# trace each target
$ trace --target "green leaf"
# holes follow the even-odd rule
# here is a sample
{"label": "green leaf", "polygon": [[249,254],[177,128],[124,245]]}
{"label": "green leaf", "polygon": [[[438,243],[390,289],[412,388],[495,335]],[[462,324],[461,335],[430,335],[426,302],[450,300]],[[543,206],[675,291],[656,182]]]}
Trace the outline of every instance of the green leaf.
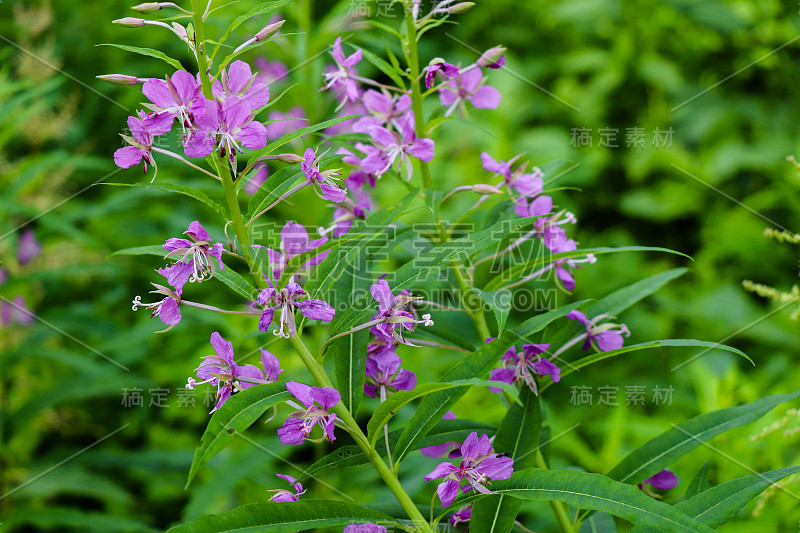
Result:
{"label": "green leaf", "polygon": [[257,158],[271,153],[278,148],[286,144],[299,137],[328,128],[351,119],[362,116],[363,115],[349,115],[344,117],[339,117],[313,125],[301,128],[287,134],[272,142],[262,149],[255,151],[247,163],[248,166]]}
{"label": "green leaf", "polygon": [[223,406],[213,414],[201,439],[200,445],[196,450],[186,484],[187,488],[196,475],[214,455],[230,444],[239,432],[243,432],[251,425],[269,408],[292,397],[286,389],[285,383],[279,382],[270,384],[256,385],[235,394],[225,402]]}
{"label": "green leaf", "polygon": [[181,185],[164,182],[162,183],[102,183],[102,185],[107,185],[125,187],[134,187],[158,190],[166,192],[176,192],[193,198],[199,201],[209,207],[225,219],[227,219],[227,210],[221,205],[213,200],[205,193],[197,189]]}
{"label": "green leaf", "polygon": [[[496,432],[497,428],[484,423],[461,419],[447,419],[441,421],[429,432],[427,436],[418,443],[417,449],[438,445],[448,442],[463,442],[472,431],[492,435]],[[333,452],[318,460],[304,471],[299,478],[301,482],[327,472],[341,468],[369,463],[369,459],[357,445],[347,445],[340,447]],[[385,442],[380,438],[376,443],[376,450],[382,457],[387,455]],[[393,448],[403,430],[398,430],[389,433],[390,448]]]}
{"label": "green leaf", "polygon": [[362,48],[361,51],[364,58],[391,79],[396,85],[398,87],[404,90],[406,89],[405,83],[401,76],[402,73],[397,71],[393,66],[383,59],[365,48]]}
{"label": "green leaf", "polygon": [[698,472],[692,480],[685,493],[684,498],[688,499],[708,489],[709,488],[708,473],[708,462],[706,461],[703,466]]}
{"label": "green leaf", "polygon": [[760,418],[776,406],[794,399],[800,396],[800,390],[789,394],[769,396],[748,404],[723,409],[697,416],[661,434],[627,455],[624,459],[606,475],[612,479],[627,483],[637,483],[666,468],[679,458],[714,437],[728,430],[748,424]]}
{"label": "green leaf", "polygon": [[109,257],[119,255],[154,255],[163,258],[169,253],[160,245],[150,245],[148,246],[143,246],[123,249],[116,251],[109,255]]}
{"label": "green leaf", "polygon": [[[746,359],[755,365],[751,358],[736,348],[714,342],[702,341],[691,339],[664,339],[626,346],[620,349],[603,352],[598,352],[569,363],[568,368],[562,369],[562,377],[570,374],[580,369],[603,360],[615,357],[625,353],[654,348],[669,347],[703,347],[709,349],[717,349],[734,353]],[[541,388],[544,390],[551,385],[547,384]]]}
{"label": "green leaf", "polygon": [[256,503],[243,506],[217,515],[203,516],[169,529],[166,533],[240,533],[251,532],[290,533],[334,526],[342,526],[365,523],[376,523],[395,528],[399,523],[387,515],[372,509],[351,503],[332,500],[302,500],[297,502],[267,503]]}
{"label": "green leaf", "polygon": [[302,175],[302,171],[296,166],[292,165],[279,170],[269,177],[266,182],[262,185],[250,199],[248,205],[246,219],[251,220],[254,216],[262,211],[291,189],[295,185],[296,179]]}
{"label": "green leaf", "polygon": [[[505,453],[514,459],[514,471],[521,471],[534,466],[541,430],[541,409],[538,395],[534,394],[529,387],[524,387],[521,393],[522,405],[512,405],[503,420],[496,434],[493,444],[494,450],[499,453]],[[489,533],[510,532],[522,503],[519,499],[503,495],[494,495],[474,502],[470,524],[474,530]]]}
{"label": "green leaf", "polygon": [[186,70],[179,61],[170,57],[158,50],[153,49],[119,44],[111,43],[102,43],[95,46],[109,46],[121,49],[130,52],[142,55],[160,59],[164,61],[173,67],[178,70]]}
{"label": "green leaf", "polygon": [[509,289],[503,289],[495,291],[486,292],[476,288],[474,290],[489,307],[494,313],[498,327],[498,334],[503,332],[510,311],[513,294]]}
{"label": "green leaf", "polygon": [[[591,318],[600,314],[607,314],[611,316],[617,316],[633,305],[657,292],[668,282],[686,273],[689,269],[683,268],[675,268],[640,280],[618,290],[589,305],[585,311],[586,315]],[[573,321],[565,321],[565,324],[554,333],[548,336],[548,340],[555,346],[563,345],[579,331],[583,331],[583,326]]]}
{"label": "green leaf", "polygon": [[[713,528],[718,528],[735,516],[742,507],[774,483],[788,476],[800,471],[800,467],[795,466],[775,470],[762,474],[756,474],[732,480],[702,492],[682,502],[677,503],[674,507],[689,516]],[[657,530],[647,527],[632,528],[631,533],[657,533]]]}
{"label": "green leaf", "polygon": [[[562,318],[567,313],[586,302],[581,301],[546,312],[531,318],[514,328],[505,331],[495,340],[482,346],[477,350],[457,363],[443,375],[441,382],[450,382],[461,379],[481,378],[486,375],[508,349],[513,345],[544,329],[553,321]],[[408,423],[393,452],[394,462],[399,463],[431,429],[462,396],[467,390],[460,388],[435,392],[424,399]]]}
{"label": "green leaf", "polygon": [[514,266],[503,272],[502,275],[496,277],[485,286],[484,290],[488,291],[495,290],[508,283],[518,277],[523,277],[543,265],[552,263],[558,260],[584,256],[588,254],[598,255],[611,253],[632,252],[660,252],[678,255],[691,259],[690,256],[674,250],[658,247],[634,246],[616,247],[615,248],[603,247],[584,249],[579,249],[574,251],[555,254],[548,254],[544,256],[540,254],[534,259],[525,263]]}
{"label": "green leaf", "polygon": [[[327,297],[335,282],[345,272],[348,265],[352,265],[362,248],[370,246],[373,242],[381,238],[385,233],[378,231],[374,231],[362,239],[352,242],[345,248],[341,248],[335,253],[329,255],[315,270],[306,284],[305,289],[309,294],[311,298],[316,298],[328,301]],[[410,203],[416,197],[417,191],[412,191],[400,200],[383,208],[370,216],[364,221],[360,221],[354,224],[350,231],[359,232],[368,228],[384,228],[403,214]],[[341,332],[350,328],[344,327]]]}
{"label": "green leaf", "polygon": [[373,414],[368,423],[368,439],[371,446],[374,446],[375,442],[380,435],[379,432],[403,406],[416,399],[424,396],[436,391],[452,388],[457,386],[449,383],[428,383],[424,384],[419,384],[412,390],[398,391],[388,396],[386,400],[380,404]]}
{"label": "green leaf", "polygon": [[[599,474],[576,471],[560,471],[533,468],[515,472],[509,480],[493,481],[491,490],[500,495],[506,495],[525,500],[549,501],[553,500],[562,501],[574,507],[605,512],[624,519],[635,524],[655,527],[665,533],[711,533],[713,529],[686,515],[674,507],[658,501],[646,495],[636,487],[615,481]],[[453,507],[460,506],[468,502],[479,500],[485,495],[478,493],[457,500]]]}
{"label": "green leaf", "polygon": [[231,268],[227,267],[223,270],[217,270],[214,275],[214,278],[219,280],[230,288],[235,292],[244,298],[250,301],[255,301],[259,291],[248,281],[242,276]]}
{"label": "green leaf", "polygon": [[286,265],[281,273],[281,280],[278,285],[282,289],[289,283],[289,279],[306,263],[317,256],[328,251],[336,248],[347,242],[364,237],[364,234],[355,234],[349,233],[329,240],[321,245],[293,257]]}

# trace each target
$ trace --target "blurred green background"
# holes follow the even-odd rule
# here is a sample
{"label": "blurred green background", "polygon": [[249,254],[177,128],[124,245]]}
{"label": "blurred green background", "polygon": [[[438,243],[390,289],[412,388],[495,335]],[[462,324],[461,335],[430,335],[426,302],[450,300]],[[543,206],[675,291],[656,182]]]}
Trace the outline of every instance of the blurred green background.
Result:
{"label": "blurred green background", "polygon": [[[504,97],[497,111],[474,110],[468,120],[446,124],[439,132],[437,152],[451,155],[433,162],[434,181],[443,189],[487,180],[477,156],[483,149],[504,160],[523,152],[537,166],[560,160],[552,187],[580,188],[555,193],[557,202],[575,212],[579,222],[569,233],[584,246],[650,245],[673,248],[694,258],[655,254],[608,255],[578,273],[575,295],[559,295],[559,302],[596,297],[676,265],[691,271],[621,317],[633,332],[629,343],[668,337],[723,341],[747,352],[758,365],[712,351],[673,372],[696,352],[660,350],[618,359],[572,376],[547,392],[546,410],[555,440],[549,450],[555,467],[605,472],[628,452],[674,424],[702,412],[796,389],[797,323],[789,319],[794,308],[749,295],[740,285],[745,278],[789,291],[799,275],[796,248],[764,238],[764,227],[800,231],[798,171],[784,159],[797,151],[800,117],[795,94],[800,66],[798,5],[779,1],[603,0],[542,1],[478,0],[476,8],[426,35],[420,48],[423,63],[438,56],[467,65],[496,43],[507,46],[507,69],[490,72],[490,82]],[[218,240],[223,229],[210,212],[187,197],[96,184],[148,180],[135,169],[119,172],[111,159],[126,119],[142,98],[138,89],[105,85],[93,76],[110,73],[162,78],[166,64],[97,44],[120,43],[161,49],[191,65],[185,49],[162,28],[123,29],[109,21],[134,14],[124,2],[2,1],[0,10],[0,266],[10,273],[0,288],[3,303],[22,295],[38,318],[32,325],[12,324],[0,328],[0,519],[2,531],[144,532],[161,530],[188,518],[270,498],[269,489],[286,488],[274,473],[297,473],[284,460],[303,465],[327,452],[326,446],[279,447],[273,423],[260,424],[214,459],[188,490],[183,488],[193,453],[209,416],[199,389],[192,407],[178,392],[208,349],[209,334],[218,329],[244,355],[258,347],[245,321],[189,312],[171,333],[153,335],[162,324],[130,309],[134,295],[145,295],[160,263],[150,256],[109,256],[118,249],[159,243],[200,219]],[[340,33],[381,55],[386,37],[351,20],[348,15],[374,2],[314,2],[307,20],[302,0],[282,10],[287,37],[250,55],[295,65],[317,56],[271,88],[274,96],[296,83],[275,107],[285,111],[300,104],[313,122],[334,116],[336,103],[317,91],[328,56],[322,52]],[[708,460],[713,483],[800,462],[800,418],[795,411],[779,408],[760,421],[725,435],[673,465],[682,482],[664,498],[678,500],[696,471]],[[770,489],[721,531],[795,531],[800,509],[794,496]],[[392,501],[366,468],[327,475],[323,481],[362,502]],[[452,352],[405,349],[401,354],[422,381],[434,379],[453,362]],[[454,412],[459,416],[497,424],[505,409],[490,392],[472,391]],[[328,223],[330,209],[305,192],[295,203],[309,208],[280,207],[272,221],[293,218],[312,228]],[[402,478],[420,503],[429,501],[434,488],[419,477],[437,463],[416,453],[402,468]],[[220,197],[220,190],[169,162],[160,160],[158,180],[189,184]],[[535,531],[555,531],[547,504],[527,503],[521,521]],[[219,11],[206,33],[211,38],[258,2],[242,0]],[[44,250],[24,266],[16,259],[19,238],[32,229]],[[233,300],[210,282],[196,288],[195,300],[226,305]],[[302,377],[301,365],[286,345],[270,345],[292,377]],[[625,406],[625,389],[645,386],[646,405]],[[599,387],[619,387],[618,406],[599,405]],[[593,390],[593,405],[574,405],[573,386]],[[264,19],[247,22],[237,30],[242,41],[266,24]],[[673,388],[669,405],[655,405],[653,388]],[[403,192],[394,182],[378,190],[385,203]],[[338,497],[326,484],[310,483],[314,497]],[[122,405],[138,389],[143,406]],[[800,492],[796,475],[783,483],[789,491]],[[580,131],[592,138],[591,146],[576,143]]]}

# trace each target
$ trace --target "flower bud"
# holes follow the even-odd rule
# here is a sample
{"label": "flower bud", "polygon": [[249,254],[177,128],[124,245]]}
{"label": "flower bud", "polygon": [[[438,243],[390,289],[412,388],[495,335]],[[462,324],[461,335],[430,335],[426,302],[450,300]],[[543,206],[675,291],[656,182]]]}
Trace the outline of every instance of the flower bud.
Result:
{"label": "flower bud", "polygon": [[140,27],[144,26],[147,22],[143,19],[130,17],[123,18],[112,21],[114,24],[118,24],[124,27],[129,28]]}
{"label": "flower bud", "polygon": [[448,14],[461,14],[466,12],[476,4],[473,2],[461,2],[448,8],[447,9]]}
{"label": "flower bud", "polygon": [[139,83],[138,77],[120,74],[109,74],[107,75],[102,75],[96,76],[96,78],[114,85],[122,86],[127,85],[135,85]]}
{"label": "flower bud", "polygon": [[160,3],[156,2],[150,2],[146,3],[143,3],[132,7],[131,9],[140,13],[146,14],[154,12],[162,9]]}
{"label": "flower bud", "polygon": [[277,158],[281,163],[294,164],[302,163],[304,160],[304,158],[298,155],[289,153],[281,154]]}
{"label": "flower bud", "polygon": [[501,68],[505,63],[503,55],[507,48],[500,46],[496,46],[484,52],[476,63],[479,67],[494,68]]}
{"label": "flower bud", "polygon": [[268,25],[256,34],[255,38],[257,42],[262,41],[276,34],[281,28],[286,20],[281,20],[281,21]]}
{"label": "flower bud", "polygon": [[479,194],[502,194],[503,191],[491,185],[487,184],[477,184],[472,187],[472,191]]}

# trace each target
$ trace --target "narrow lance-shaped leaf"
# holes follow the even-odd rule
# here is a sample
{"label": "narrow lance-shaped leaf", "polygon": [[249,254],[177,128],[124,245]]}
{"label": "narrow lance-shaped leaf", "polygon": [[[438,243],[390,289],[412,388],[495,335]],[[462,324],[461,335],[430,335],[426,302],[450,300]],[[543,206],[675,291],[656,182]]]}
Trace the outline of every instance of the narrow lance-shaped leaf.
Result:
{"label": "narrow lance-shaped leaf", "polygon": [[[738,511],[767,488],[782,479],[800,471],[800,467],[794,466],[768,472],[763,474],[756,474],[732,480],[702,492],[686,500],[675,505],[675,507],[689,516],[713,528],[718,528],[735,516]],[[657,530],[647,527],[632,528],[631,533],[656,533]]]}
{"label": "narrow lance-shaped leaf", "polygon": [[748,404],[723,409],[697,416],[661,434],[627,455],[624,459],[607,474],[609,478],[628,483],[636,483],[666,468],[679,458],[714,437],[726,431],[752,422],[760,418],[776,406],[796,398],[800,395],[800,390],[789,394],[769,396]]}
{"label": "narrow lance-shaped leaf", "polygon": [[207,463],[210,459],[229,444],[236,437],[237,433],[245,431],[251,425],[269,408],[292,397],[287,390],[284,382],[252,386],[230,397],[220,409],[213,414],[201,439],[200,445],[196,450],[186,485],[187,487],[196,475]]}
{"label": "narrow lance-shaped leaf", "polygon": [[178,70],[185,70],[181,63],[177,60],[168,56],[161,51],[149,48],[139,47],[119,44],[111,43],[102,43],[95,46],[110,46],[134,53],[159,59],[167,63],[174,68]]}
{"label": "narrow lance-shaped leaf", "polygon": [[[562,501],[574,507],[605,512],[624,519],[634,524],[650,526],[657,528],[664,533],[710,533],[714,530],[673,507],[648,496],[635,487],[615,481],[599,474],[576,471],[559,471],[531,468],[513,474],[509,480],[494,481],[490,488],[495,493],[525,500]],[[481,499],[484,495],[476,493],[457,500],[453,507]]]}
{"label": "narrow lance-shaped leaf", "polygon": [[171,183],[163,182],[161,183],[101,183],[104,185],[127,187],[137,187],[147,189],[159,190],[165,192],[174,192],[188,196],[199,201],[213,210],[223,218],[227,218],[227,210],[221,205],[213,200],[205,193],[197,189],[190,187]]}
{"label": "narrow lance-shaped leaf", "polygon": [[708,463],[707,460],[690,483],[683,498],[688,499],[708,489],[709,488],[708,473]]}
{"label": "narrow lance-shaped leaf", "polygon": [[399,391],[387,397],[385,401],[380,404],[373,414],[368,423],[368,438],[370,445],[374,446],[375,442],[380,435],[380,431],[402,407],[415,399],[419,398],[436,391],[452,388],[456,386],[448,383],[428,383],[424,384],[419,384],[412,390]]}
{"label": "narrow lance-shaped leaf", "polygon": [[[625,353],[638,351],[647,349],[667,347],[701,347],[709,349],[717,349],[737,354],[754,364],[751,358],[736,348],[714,342],[702,341],[691,339],[665,339],[636,344],[628,346],[615,350],[595,353],[572,362],[562,372],[562,377],[570,374],[580,369],[603,360],[609,359]],[[542,387],[542,390],[546,390],[550,385],[549,383]]]}

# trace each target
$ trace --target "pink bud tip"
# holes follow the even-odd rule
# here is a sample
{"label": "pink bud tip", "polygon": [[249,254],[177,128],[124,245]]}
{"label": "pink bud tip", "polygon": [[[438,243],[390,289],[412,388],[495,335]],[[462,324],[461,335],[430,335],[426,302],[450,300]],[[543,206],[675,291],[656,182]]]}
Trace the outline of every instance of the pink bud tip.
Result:
{"label": "pink bud tip", "polygon": [[151,13],[163,9],[159,2],[149,2],[147,3],[143,3],[132,7],[133,10],[144,14]]}
{"label": "pink bud tip", "polygon": [[114,24],[118,24],[124,27],[129,28],[140,27],[144,26],[147,22],[143,19],[130,17],[123,17],[125,18],[118,19],[113,21]]}
{"label": "pink bud tip", "polygon": [[96,78],[107,82],[112,84],[121,86],[126,85],[134,85],[139,83],[139,79],[137,77],[120,74],[109,74],[107,75],[102,75],[96,76]]}
{"label": "pink bud tip", "polygon": [[264,40],[272,36],[277,33],[284,24],[285,20],[280,21],[272,24],[270,24],[257,33],[255,37],[256,41],[259,42]]}
{"label": "pink bud tip", "polygon": [[452,6],[447,9],[448,14],[461,14],[466,12],[476,4],[473,2],[462,2]]}
{"label": "pink bud tip", "polygon": [[476,63],[480,68],[486,67],[490,68],[501,60],[502,57],[506,50],[506,48],[501,46],[497,46],[490,49],[483,53]]}
{"label": "pink bud tip", "polygon": [[296,164],[304,162],[304,158],[300,156],[295,154],[286,153],[278,155],[278,161],[289,164]]}
{"label": "pink bud tip", "polygon": [[495,187],[491,185],[487,184],[477,184],[472,187],[473,192],[481,194],[502,194],[502,191]]}

